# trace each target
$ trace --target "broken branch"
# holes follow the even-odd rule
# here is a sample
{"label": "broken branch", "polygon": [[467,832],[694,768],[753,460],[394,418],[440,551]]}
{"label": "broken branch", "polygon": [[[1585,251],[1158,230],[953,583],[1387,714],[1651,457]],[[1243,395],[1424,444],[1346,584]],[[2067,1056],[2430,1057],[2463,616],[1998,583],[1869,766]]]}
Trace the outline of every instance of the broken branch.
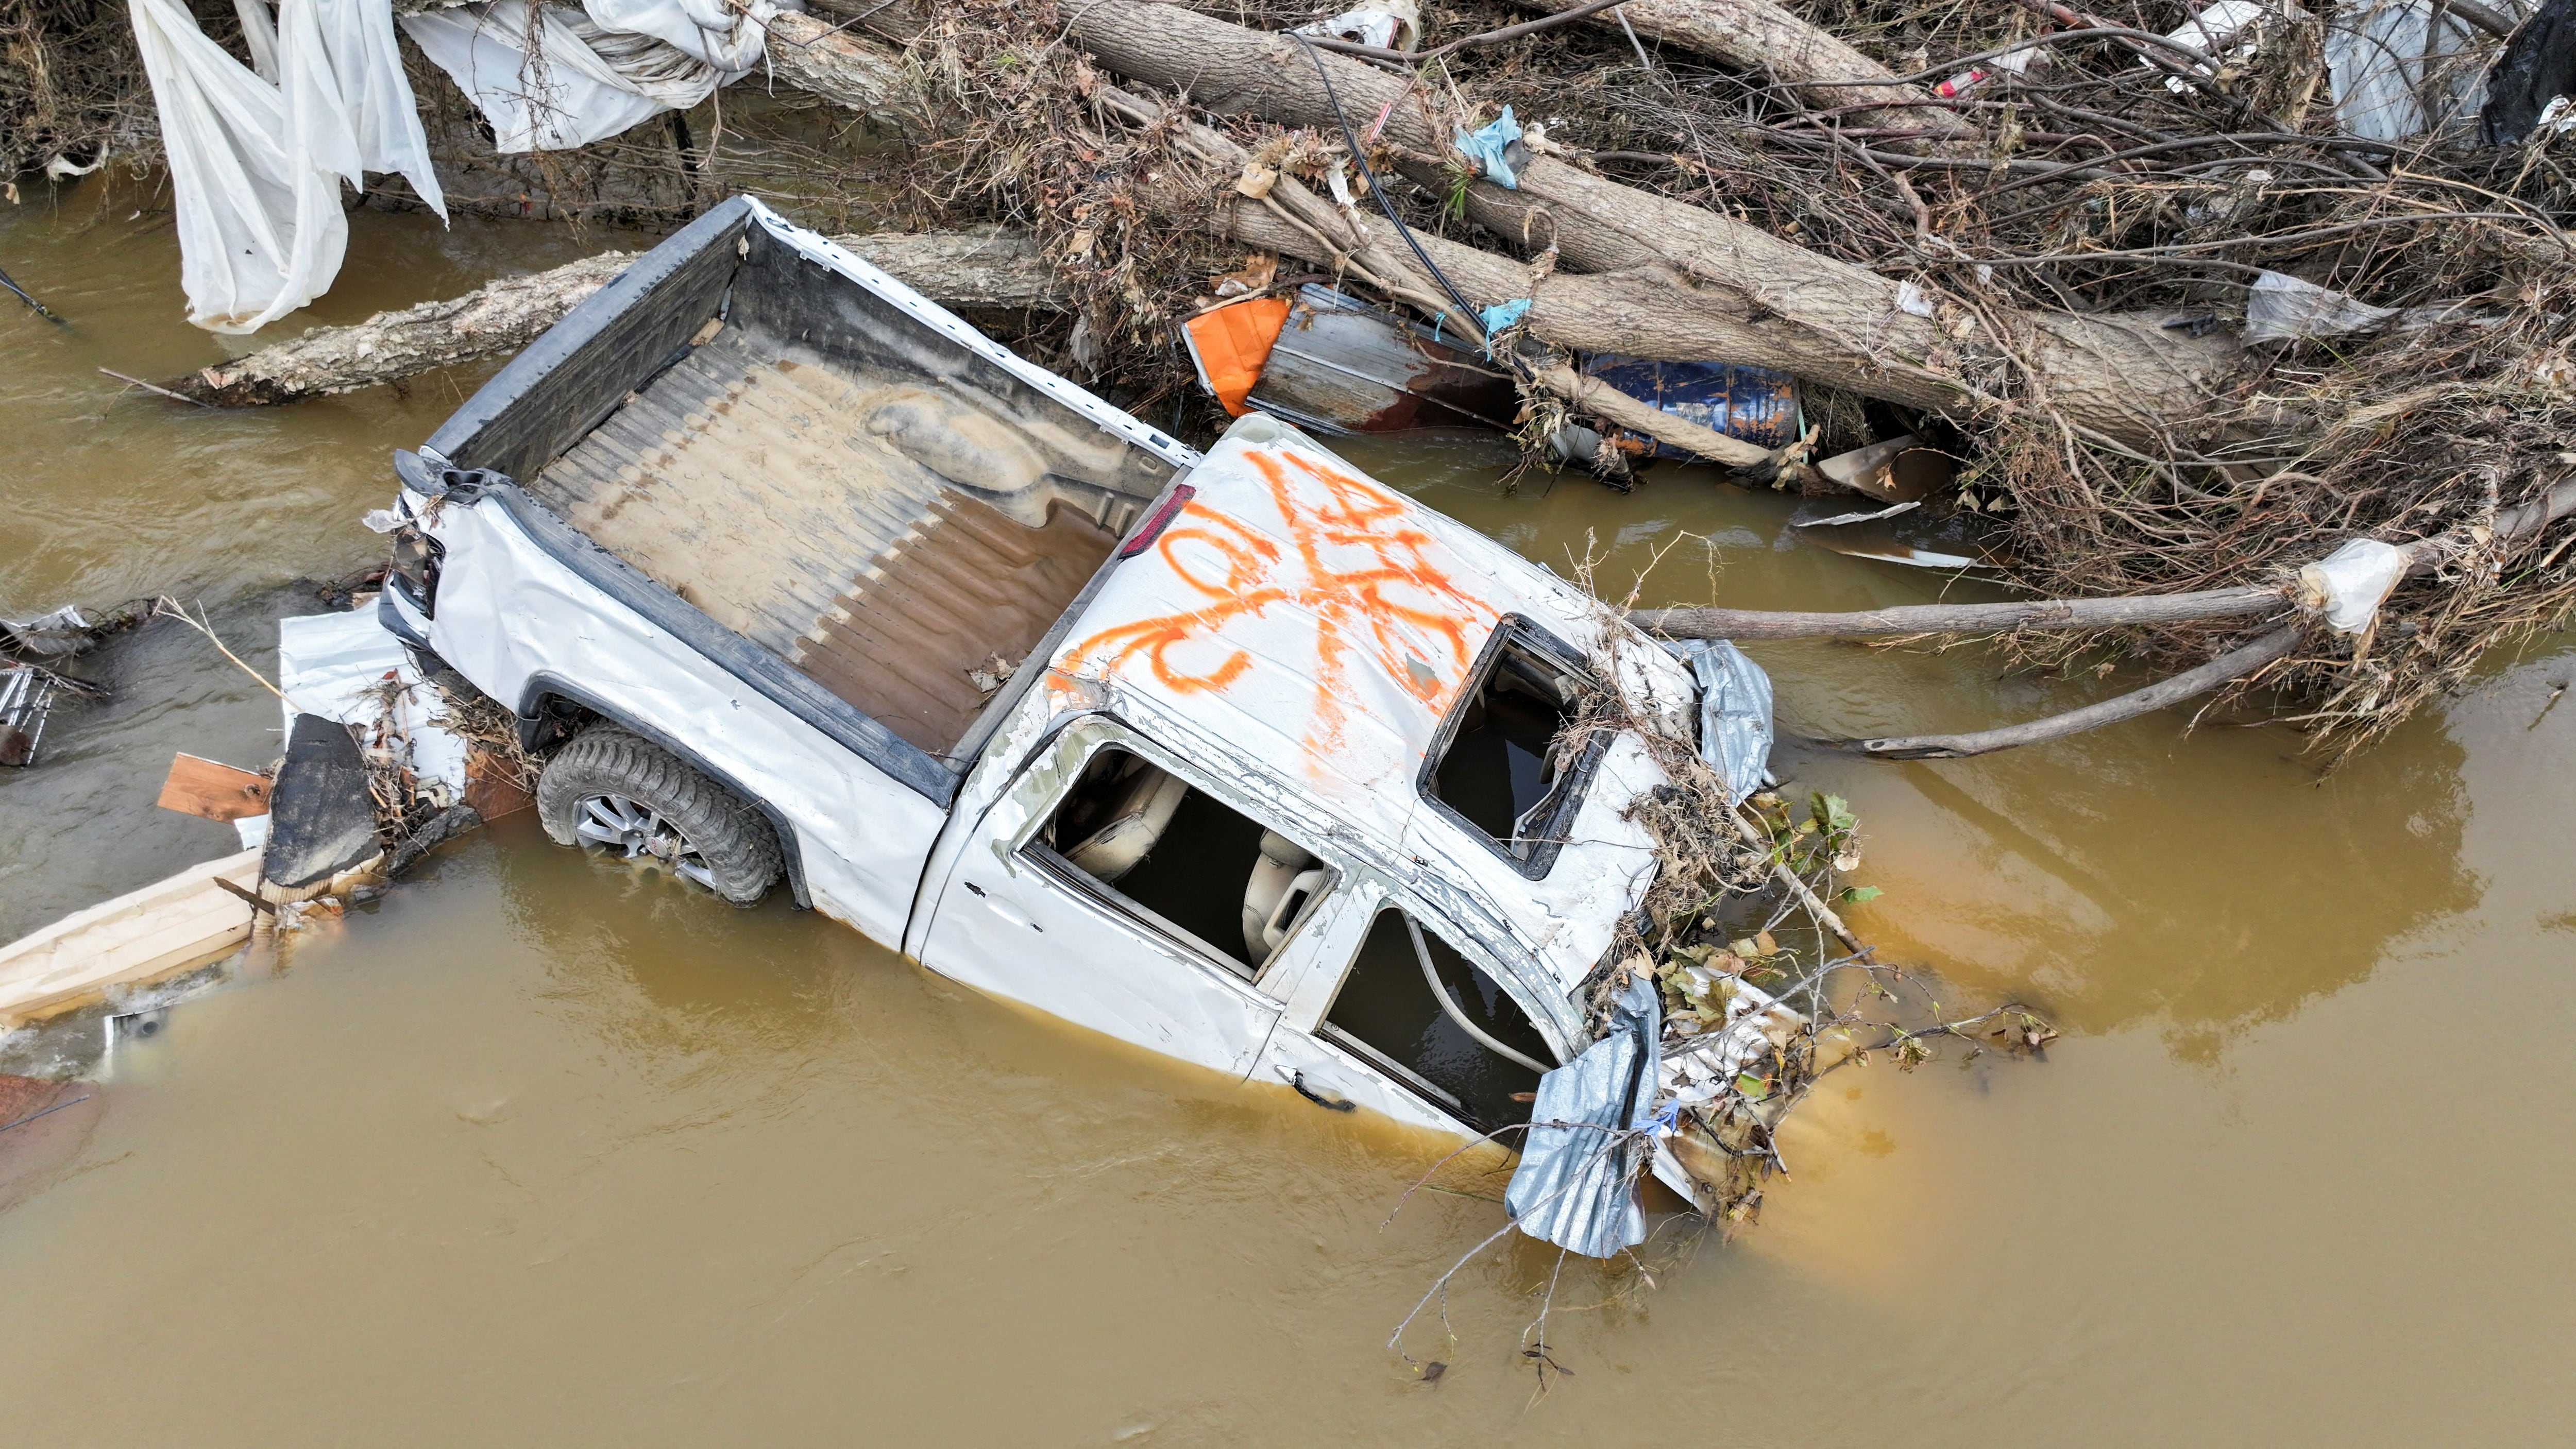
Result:
{"label": "broken branch", "polygon": [[2296,625],[2279,628],[2198,667],[2154,684],[2080,709],[2016,725],[1971,733],[1878,738],[1835,743],[1872,758],[1903,760],[1963,758],[2065,737],[2147,714],[2251,676],[2293,653],[2303,636]]}

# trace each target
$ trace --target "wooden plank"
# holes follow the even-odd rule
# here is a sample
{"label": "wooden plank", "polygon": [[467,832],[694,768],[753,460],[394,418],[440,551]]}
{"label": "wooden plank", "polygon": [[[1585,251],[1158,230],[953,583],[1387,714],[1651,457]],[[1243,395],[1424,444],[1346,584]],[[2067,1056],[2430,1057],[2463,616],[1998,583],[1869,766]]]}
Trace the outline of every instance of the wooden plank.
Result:
{"label": "wooden plank", "polygon": [[265,776],[182,752],[176,755],[157,803],[162,808],[221,822],[228,822],[268,813],[269,782]]}
{"label": "wooden plank", "polygon": [[227,953],[250,936],[254,912],[250,905],[215,883],[219,879],[255,889],[261,853],[255,849],[196,866],[125,896],[87,908],[0,949],[0,1029],[7,1029],[102,999],[110,987],[140,984],[167,976]]}

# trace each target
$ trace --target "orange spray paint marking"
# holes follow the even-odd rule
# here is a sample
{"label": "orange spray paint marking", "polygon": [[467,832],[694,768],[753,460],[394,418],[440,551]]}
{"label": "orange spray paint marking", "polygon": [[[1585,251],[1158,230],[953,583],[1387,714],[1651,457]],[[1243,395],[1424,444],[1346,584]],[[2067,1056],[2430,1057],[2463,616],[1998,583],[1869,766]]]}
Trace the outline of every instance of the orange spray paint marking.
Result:
{"label": "orange spray paint marking", "polygon": [[1159,683],[1177,693],[1225,690],[1252,662],[1246,649],[1230,649],[1212,665],[1192,670],[1169,656],[1174,646],[1218,637],[1227,624],[1283,606],[1313,617],[1317,628],[1311,672],[1317,699],[1305,740],[1310,750],[1326,755],[1341,748],[1351,663],[1370,658],[1395,685],[1437,715],[1447,709],[1472,662],[1471,636],[1487,632],[1499,614],[1490,604],[1462,590],[1431,561],[1437,540],[1417,524],[1407,523],[1408,504],[1380,486],[1297,456],[1250,452],[1245,457],[1261,473],[1284,523],[1293,559],[1270,539],[1194,500],[1156,545],[1175,576],[1210,601],[1201,608],[1109,627],[1076,644],[1061,657],[1071,663],[1105,651],[1102,670],[1111,673],[1141,658]]}

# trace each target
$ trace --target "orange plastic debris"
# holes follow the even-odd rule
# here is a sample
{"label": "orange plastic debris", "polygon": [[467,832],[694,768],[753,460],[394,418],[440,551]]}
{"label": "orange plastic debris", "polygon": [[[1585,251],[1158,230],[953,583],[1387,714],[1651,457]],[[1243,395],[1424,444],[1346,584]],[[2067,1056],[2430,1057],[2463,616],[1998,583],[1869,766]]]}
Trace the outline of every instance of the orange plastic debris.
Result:
{"label": "orange plastic debris", "polygon": [[1290,312],[1290,302],[1285,296],[1249,298],[1204,312],[1190,319],[1183,328],[1202,382],[1233,417],[1247,413],[1246,397],[1260,376],[1268,356]]}

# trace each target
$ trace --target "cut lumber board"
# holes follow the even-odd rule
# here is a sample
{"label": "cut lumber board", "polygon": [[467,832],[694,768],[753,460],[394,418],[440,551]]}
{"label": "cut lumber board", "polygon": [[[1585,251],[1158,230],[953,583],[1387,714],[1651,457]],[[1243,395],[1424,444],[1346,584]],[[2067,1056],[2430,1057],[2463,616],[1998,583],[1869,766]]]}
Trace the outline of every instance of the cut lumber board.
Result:
{"label": "cut lumber board", "polygon": [[182,752],[177,754],[156,805],[162,808],[226,823],[268,812],[269,781],[265,776]]}
{"label": "cut lumber board", "polygon": [[103,999],[110,987],[148,983],[222,955],[250,937],[254,913],[247,901],[217,883],[219,879],[253,890],[257,883],[261,851],[254,849],[189,868],[165,880],[76,913],[0,949],[0,1029],[8,1029]]}

